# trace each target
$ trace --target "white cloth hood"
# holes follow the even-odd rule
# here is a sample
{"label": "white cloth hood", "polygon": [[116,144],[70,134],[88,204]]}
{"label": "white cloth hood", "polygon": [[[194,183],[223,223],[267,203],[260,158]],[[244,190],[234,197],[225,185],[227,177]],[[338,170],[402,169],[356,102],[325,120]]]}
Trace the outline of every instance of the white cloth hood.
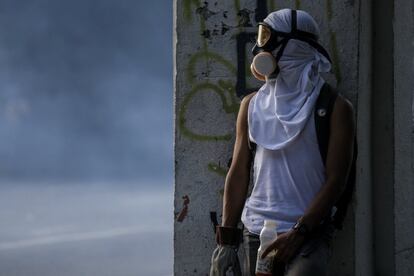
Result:
{"label": "white cloth hood", "polygon": [[[325,82],[320,75],[321,72],[330,72],[331,64],[327,58],[306,42],[294,39],[290,39],[277,65],[280,71],[276,79],[268,79],[255,96],[251,99],[248,116],[249,130],[249,136],[252,141],[269,150],[281,149],[288,145],[298,137],[313,113],[313,109],[322,87]],[[291,32],[291,9],[283,9],[269,14],[264,21],[277,31]],[[297,10],[297,29],[319,35],[319,29],[316,23],[307,12]]]}

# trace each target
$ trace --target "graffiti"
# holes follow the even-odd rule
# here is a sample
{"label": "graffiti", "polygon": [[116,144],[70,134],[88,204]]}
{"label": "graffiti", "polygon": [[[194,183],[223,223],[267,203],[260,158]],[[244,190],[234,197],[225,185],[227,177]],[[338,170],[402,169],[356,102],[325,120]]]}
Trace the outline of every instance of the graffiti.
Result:
{"label": "graffiti", "polygon": [[255,33],[242,32],[237,35],[236,39],[237,55],[237,75],[236,90],[237,96],[241,97],[254,91],[258,88],[248,88],[246,82],[246,76],[249,74],[246,74],[246,65],[248,64],[247,59],[246,53],[247,49],[247,45],[253,42],[255,38]]}
{"label": "graffiti", "polygon": [[177,218],[176,218],[178,222],[182,222],[184,220],[188,213],[188,206],[190,202],[188,195],[186,195],[182,197],[183,201],[183,207],[179,214],[178,214]]}
{"label": "graffiti", "polygon": [[192,7],[193,5],[197,7],[201,6],[200,5],[199,0],[185,0],[183,1],[184,9],[184,18],[188,21],[192,20],[192,16],[191,11],[192,13]]}
{"label": "graffiti", "polygon": [[214,233],[216,233],[216,227],[219,225],[217,217],[217,212],[210,212],[210,220],[212,224]]}
{"label": "graffiti", "polygon": [[[186,66],[185,76],[191,88],[183,99],[178,112],[178,126],[182,135],[192,140],[204,142],[232,141],[234,133],[212,134],[199,133],[189,127],[187,118],[191,102],[202,93],[210,93],[219,97],[221,103],[220,108],[227,114],[236,116],[239,108],[239,103],[238,99],[258,89],[257,83],[249,84],[251,79],[250,72],[249,52],[254,43],[256,34],[254,29],[252,19],[257,22],[263,21],[269,10],[276,10],[276,1],[268,0],[257,0],[255,9],[251,10],[241,6],[240,0],[234,0],[233,4],[236,21],[233,25],[223,21],[219,22],[218,16],[228,20],[230,11],[220,11],[213,8],[219,5],[217,1],[213,5],[206,1],[202,2],[198,0],[183,0],[183,7],[184,18],[189,22],[193,20],[194,15],[198,16],[201,43],[203,47],[191,55]],[[220,54],[209,50],[208,43],[216,36],[224,35],[230,31],[237,32],[232,37],[236,43],[237,62],[236,66]],[[333,65],[333,71],[338,83],[341,83],[341,73],[339,63],[339,54],[336,34],[329,26],[329,42]],[[228,70],[227,79],[219,78],[212,81],[208,78],[211,68],[216,68],[217,64]],[[208,170],[224,178],[228,169],[210,161],[207,165]],[[333,16],[332,0],[325,0],[326,17],[330,23]],[[294,0],[295,9],[300,9],[302,4],[300,0]],[[205,65],[201,73],[198,69],[200,65]],[[217,21],[217,24],[211,25],[212,20]],[[236,81],[229,81],[235,77]]]}
{"label": "graffiti", "polygon": [[[186,124],[186,115],[190,102],[200,93],[213,93],[219,96],[222,105],[221,107],[225,113],[237,115],[239,107],[239,102],[235,96],[234,85],[227,80],[219,79],[216,83],[212,83],[207,80],[200,83],[196,83],[196,79],[197,75],[196,70],[197,65],[203,62],[207,64],[212,63],[219,64],[228,70],[229,76],[236,75],[236,69],[233,64],[220,55],[216,53],[209,51],[206,40],[219,33],[223,35],[228,31],[235,27],[227,25],[222,22],[221,27],[221,33],[218,29],[210,30],[206,29],[206,21],[218,13],[209,10],[207,1],[201,6],[196,7],[195,11],[200,20],[200,28],[204,46],[202,50],[192,55],[188,63],[186,70],[186,78],[190,84],[194,85],[190,92],[186,95],[179,111],[178,125],[183,135],[193,140],[202,141],[229,141],[232,137],[232,133],[221,135],[211,135],[200,134],[188,128]],[[250,25],[249,10],[245,9],[239,12],[239,19],[236,27]],[[212,162],[207,165],[208,170],[222,176],[226,176],[227,170]],[[200,2],[187,0],[185,7],[185,15],[186,19],[191,19],[191,14],[192,6]],[[227,10],[222,13],[223,18],[227,18]],[[207,78],[209,73],[207,65],[207,72],[204,73]]]}
{"label": "graffiti", "polygon": [[270,12],[277,10],[276,9],[275,1],[271,0],[267,0],[267,5],[269,9]]}
{"label": "graffiti", "polygon": [[218,165],[214,163],[209,163],[208,166],[209,171],[215,172],[216,173],[224,177],[227,175],[227,169],[224,168],[220,166],[220,164]]}
{"label": "graffiti", "polygon": [[332,57],[333,67],[334,73],[338,84],[341,83],[342,79],[340,68],[339,59],[339,55],[338,51],[336,34],[334,32],[330,31],[330,39],[331,51],[333,55]]}
{"label": "graffiti", "polygon": [[331,0],[326,0],[326,12],[329,23],[332,19],[333,15],[332,4]]}
{"label": "graffiti", "polygon": [[[184,3],[184,16],[187,21],[191,21],[194,12],[199,17],[200,23],[199,27],[201,37],[203,44],[203,49],[193,54],[189,59],[186,70],[186,80],[194,86],[185,96],[178,112],[178,126],[182,135],[190,139],[198,141],[229,141],[233,138],[233,133],[221,134],[223,135],[209,134],[209,135],[198,133],[187,126],[187,121],[186,116],[188,112],[188,107],[193,99],[200,93],[212,93],[217,95],[221,102],[221,108],[227,114],[234,114],[236,117],[239,107],[239,102],[236,97],[236,95],[240,97],[258,88],[247,88],[246,81],[246,47],[254,38],[255,33],[249,33],[242,31],[245,28],[252,27],[251,16],[254,12],[256,22],[263,20],[267,13],[267,6],[265,1],[256,0],[257,6],[254,11],[245,8],[241,9],[240,4],[238,0],[234,0],[235,11],[238,19],[235,26],[231,26],[221,21],[221,30],[215,28],[211,30],[206,28],[206,22],[212,17],[218,15],[218,13],[209,9],[209,2],[204,2],[200,6],[200,1],[194,0],[186,0]],[[236,28],[242,30],[236,35],[237,53],[237,68],[229,61],[220,55],[209,50],[207,42],[213,36],[220,34],[224,35],[230,30]],[[207,77],[205,81],[197,83],[196,80],[198,74],[195,68],[204,61],[208,70],[202,73],[206,78],[209,74],[209,67],[213,64],[221,64],[229,73],[229,77],[236,76],[237,80],[235,85],[229,81],[224,79],[220,79],[215,83],[211,83]],[[208,170],[222,177],[227,174],[227,169],[211,161],[207,166]],[[228,11],[224,11],[220,14],[226,19],[228,15]]]}
{"label": "graffiti", "polygon": [[[236,92],[238,97],[242,97],[255,91],[259,88],[257,87],[248,87],[247,82],[247,76],[249,76],[249,66],[250,64],[247,60],[247,56],[246,52],[251,49],[249,49],[248,45],[253,46],[256,35],[256,32],[252,32],[240,31],[236,37],[237,61],[237,73]],[[267,1],[256,0],[255,19],[256,22],[261,22],[267,16],[268,12],[267,5]]]}
{"label": "graffiti", "polygon": [[200,7],[199,6],[196,10],[196,14],[199,14],[204,20],[208,20],[211,16],[217,14],[216,12],[213,12],[210,10],[208,8],[209,3],[208,2],[204,2],[204,6]]}
{"label": "graffiti", "polygon": [[240,0],[234,0],[234,7],[236,11],[239,11],[241,9],[240,4]]}
{"label": "graffiti", "polygon": [[[198,134],[191,130],[186,127],[186,119],[185,115],[188,108],[188,105],[197,93],[205,92],[210,93],[215,93],[219,96],[222,103],[222,109],[228,114],[237,114],[239,107],[239,105],[233,97],[234,93],[233,91],[229,89],[228,83],[224,81],[219,81],[219,86],[208,82],[204,82],[197,85],[188,93],[183,102],[181,108],[179,112],[179,127],[181,130],[182,134],[194,140],[203,141],[228,141],[232,138],[232,134],[218,135],[204,135]],[[226,93],[229,94],[230,102],[227,100]]]}
{"label": "graffiti", "polygon": [[[336,78],[337,82],[337,84],[341,83],[342,79],[342,78],[339,61],[339,54],[338,50],[337,43],[336,33],[332,31],[331,27],[329,27],[329,35],[330,49],[332,54],[332,58],[334,74]],[[331,23],[332,17],[333,17],[333,13],[332,0],[326,0],[326,15],[329,23]]]}
{"label": "graffiti", "polygon": [[188,82],[194,85],[194,81],[197,75],[195,72],[196,72],[195,68],[197,64],[198,63],[204,60],[205,61],[213,61],[218,63],[226,67],[232,75],[236,75],[236,70],[232,63],[224,58],[220,55],[219,54],[207,51],[200,51],[202,52],[195,53],[189,60],[186,71],[186,77]]}
{"label": "graffiti", "polygon": [[268,3],[266,1],[258,0],[256,2],[255,17],[255,21],[257,22],[261,22],[266,17],[268,13],[268,9],[267,7]]}

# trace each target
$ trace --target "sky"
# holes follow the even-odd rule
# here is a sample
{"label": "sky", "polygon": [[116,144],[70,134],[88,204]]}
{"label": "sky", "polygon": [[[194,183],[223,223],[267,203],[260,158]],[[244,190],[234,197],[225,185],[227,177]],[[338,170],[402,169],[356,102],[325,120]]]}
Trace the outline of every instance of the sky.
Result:
{"label": "sky", "polygon": [[71,179],[128,179],[145,178],[163,180],[172,176],[172,1],[155,1],[147,2],[128,0],[62,0],[8,1],[0,0],[0,113],[0,178],[25,180],[58,178]]}
{"label": "sky", "polygon": [[100,0],[0,0],[0,275],[43,275],[172,275],[173,197],[173,84],[172,67],[172,1]]}

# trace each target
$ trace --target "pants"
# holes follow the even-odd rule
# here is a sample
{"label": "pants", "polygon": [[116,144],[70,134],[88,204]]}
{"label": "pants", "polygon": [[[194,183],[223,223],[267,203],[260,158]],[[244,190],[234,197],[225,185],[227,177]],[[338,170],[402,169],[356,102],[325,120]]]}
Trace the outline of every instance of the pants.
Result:
{"label": "pants", "polygon": [[[274,262],[273,276],[289,276],[322,276],[327,275],[328,262],[332,254],[331,242],[335,229],[331,223],[328,223],[321,226],[321,228],[310,238],[305,242],[298,252],[287,264]],[[245,255],[243,266],[243,275],[248,276],[254,276],[258,249],[260,245],[259,236],[249,232],[244,226],[243,235],[243,247]]]}

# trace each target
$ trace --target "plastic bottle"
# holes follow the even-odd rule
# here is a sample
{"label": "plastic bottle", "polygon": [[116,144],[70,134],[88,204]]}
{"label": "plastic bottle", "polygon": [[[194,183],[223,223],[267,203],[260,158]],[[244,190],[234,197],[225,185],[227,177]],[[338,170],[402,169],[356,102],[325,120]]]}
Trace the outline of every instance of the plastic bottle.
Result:
{"label": "plastic bottle", "polygon": [[260,246],[258,250],[256,266],[256,276],[267,276],[272,275],[273,264],[273,260],[275,255],[275,251],[271,251],[265,258],[261,258],[261,255],[266,249],[277,237],[277,226],[276,221],[272,220],[264,220],[264,226],[260,233]]}

